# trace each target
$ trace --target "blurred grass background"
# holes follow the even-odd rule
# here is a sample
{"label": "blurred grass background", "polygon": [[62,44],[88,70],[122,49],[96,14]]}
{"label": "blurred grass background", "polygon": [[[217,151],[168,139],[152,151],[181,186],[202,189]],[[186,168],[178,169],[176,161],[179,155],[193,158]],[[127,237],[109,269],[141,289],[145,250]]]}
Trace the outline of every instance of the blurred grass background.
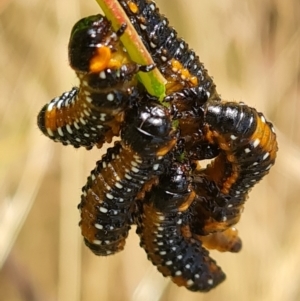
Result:
{"label": "blurred grass background", "polygon": [[133,228],[124,251],[112,257],[98,258],[83,246],[78,225],[79,215],[77,208],[80,199],[81,189],[96,161],[101,158],[103,150],[88,151],[59,145],[42,136],[36,125],[36,115],[44,104],[78,83],[74,73],[68,66],[67,47],[71,27],[81,17],[97,13],[99,9],[95,1],[73,0],[57,1],[27,0],[1,0],[0,5],[0,213],[0,301],[78,301],[112,301],[156,301],[203,300],[207,301],[240,300],[296,301],[300,299],[300,221],[299,217],[300,209],[300,117],[299,83],[300,77],[300,0],[246,0],[242,1],[226,0],[161,0],[157,2],[162,12],[168,16],[171,23],[196,51],[214,79],[223,98],[229,100],[243,101],[263,112],[275,124],[280,149],[276,164],[269,176],[253,189],[238,227],[243,241],[243,250],[238,254],[211,253],[227,274],[227,281],[208,294],[192,293],[183,288],[179,288],[163,278],[147,260],[144,252],[139,246],[138,238]]}

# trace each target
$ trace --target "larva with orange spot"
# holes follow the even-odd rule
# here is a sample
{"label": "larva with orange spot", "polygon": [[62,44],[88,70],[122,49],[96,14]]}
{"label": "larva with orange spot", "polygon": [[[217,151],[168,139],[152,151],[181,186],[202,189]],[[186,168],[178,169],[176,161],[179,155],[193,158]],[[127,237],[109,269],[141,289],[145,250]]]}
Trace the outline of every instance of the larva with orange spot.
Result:
{"label": "larva with orange spot", "polygon": [[100,148],[104,142],[111,142],[112,136],[118,136],[124,119],[124,115],[131,102],[139,97],[139,92],[136,87],[137,83],[135,76],[138,71],[151,71],[155,66],[141,66],[131,61],[119,39],[127,26],[121,27],[119,31],[114,32],[109,21],[100,14],[82,19],[75,24],[72,30],[69,45],[69,58],[71,67],[75,70],[80,82],[80,87],[64,93],[44,106],[38,116],[38,126],[44,134],[55,141],[59,141],[65,145],[70,144],[76,147],[84,146],[89,149],[96,145]]}
{"label": "larva with orange spot", "polygon": [[179,286],[183,286],[192,291],[208,291],[216,286],[225,279],[225,275],[212,258],[210,258],[207,250],[203,248],[200,240],[193,238],[189,226],[191,217],[188,213],[188,209],[195,196],[190,187],[191,180],[186,172],[186,165],[179,163],[173,163],[173,165],[169,170],[159,178],[159,185],[152,188],[151,192],[146,194],[144,200],[139,203],[139,208],[136,220],[137,226],[137,232],[141,240],[141,245],[147,253],[148,257],[161,273],[165,276],[171,277],[171,280]]}
{"label": "larva with orange spot", "polygon": [[172,149],[176,142],[175,133],[172,127],[171,119],[167,109],[157,103],[149,103],[147,102],[132,108],[126,116],[126,122],[121,132],[121,142],[117,142],[114,148],[109,149],[106,155],[97,163],[97,167],[92,171],[87,183],[83,188],[83,192],[79,206],[81,213],[81,220],[80,225],[86,245],[97,255],[110,255],[122,250],[131,224],[131,210],[136,196],[146,182],[154,176],[162,173],[161,162],[165,155]]}
{"label": "larva with orange spot", "polygon": [[194,188],[197,195],[193,205],[193,216],[195,216],[192,227],[192,232],[201,235],[206,235],[214,232],[223,231],[237,223],[243,210],[243,205],[251,188],[265,176],[275,162],[276,154],[278,149],[275,132],[271,123],[267,122],[264,116],[253,108],[248,107],[242,103],[212,101],[204,105],[205,136],[210,143],[217,145],[220,149],[220,153],[213,162],[204,169],[194,171]]}

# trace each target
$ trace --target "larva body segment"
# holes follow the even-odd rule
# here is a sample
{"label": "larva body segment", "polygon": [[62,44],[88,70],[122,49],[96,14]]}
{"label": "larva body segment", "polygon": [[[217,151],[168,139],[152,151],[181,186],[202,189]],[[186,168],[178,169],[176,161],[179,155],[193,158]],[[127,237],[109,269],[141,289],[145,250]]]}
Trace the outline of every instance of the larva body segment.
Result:
{"label": "larva body segment", "polygon": [[153,187],[151,193],[147,193],[144,200],[139,205],[139,214],[137,218],[137,232],[141,240],[141,245],[147,253],[148,257],[163,275],[171,277],[172,281],[178,285],[183,286],[192,291],[208,291],[217,285],[225,279],[225,275],[215,261],[209,257],[208,251],[202,247],[201,241],[193,238],[189,226],[189,214],[187,214],[187,210],[194,198],[194,194],[190,187],[190,179],[185,173],[185,166],[177,163],[177,168],[174,164],[168,174],[161,175],[158,186]]}
{"label": "larva body segment", "polygon": [[122,141],[116,143],[115,147],[108,150],[107,154],[97,163],[97,167],[92,172],[87,183],[83,188],[83,192],[79,208],[81,211],[81,219],[80,226],[87,246],[97,255],[108,255],[113,254],[123,249],[128,232],[130,228],[132,207],[136,196],[144,184],[154,176],[162,173],[161,162],[163,158],[172,148],[176,142],[173,131],[170,117],[167,110],[158,104],[151,104],[146,103],[133,108],[128,113],[126,123],[121,133]]}
{"label": "larva body segment", "polygon": [[190,49],[187,43],[182,39],[177,37],[177,33],[175,29],[169,26],[169,23],[166,17],[160,14],[155,2],[148,0],[119,0],[119,2],[129,18],[153,59],[157,66],[168,81],[167,87],[167,95],[188,88],[200,88],[206,91],[207,97],[218,97],[212,80],[208,75],[203,65],[194,51]]}
{"label": "larva body segment", "polygon": [[220,148],[220,153],[214,161],[204,169],[199,171],[195,171],[194,182],[194,188],[197,196],[193,205],[193,214],[198,215],[193,226],[193,231],[200,235],[206,235],[213,232],[222,231],[237,223],[243,209],[243,205],[251,188],[263,178],[269,171],[275,160],[278,147],[273,127],[265,118],[262,114],[251,108],[241,103],[212,101],[204,105],[204,120],[206,127],[206,137],[209,142],[216,145]]}
{"label": "larva body segment", "polygon": [[123,33],[124,29],[119,32],[114,32],[109,21],[100,14],[82,19],[75,24],[72,31],[69,44],[69,58],[71,66],[75,71],[80,81],[80,87],[64,93],[43,107],[38,116],[38,126],[44,134],[55,141],[59,141],[65,145],[71,144],[75,147],[83,146],[89,149],[96,145],[100,148],[104,142],[111,142],[112,138],[119,135],[125,113],[132,101],[136,101],[140,94],[136,86],[137,82],[135,76],[139,70],[148,71],[153,69],[141,66],[131,61],[127,53],[123,48],[118,36]]}

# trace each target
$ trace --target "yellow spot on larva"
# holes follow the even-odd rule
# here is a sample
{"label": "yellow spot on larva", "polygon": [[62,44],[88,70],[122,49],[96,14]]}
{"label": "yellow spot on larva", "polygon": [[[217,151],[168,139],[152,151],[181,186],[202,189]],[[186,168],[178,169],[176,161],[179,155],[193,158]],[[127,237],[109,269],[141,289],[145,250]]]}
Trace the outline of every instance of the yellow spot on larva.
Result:
{"label": "yellow spot on larva", "polygon": [[130,1],[128,4],[128,6],[131,11],[131,12],[135,14],[138,13],[138,9],[139,11],[138,7],[134,2]]}
{"label": "yellow spot on larva", "polygon": [[92,59],[90,61],[90,72],[93,73],[97,73],[102,71],[108,67],[111,57],[111,51],[108,47],[104,46],[100,46],[102,47],[97,48],[96,52]]}

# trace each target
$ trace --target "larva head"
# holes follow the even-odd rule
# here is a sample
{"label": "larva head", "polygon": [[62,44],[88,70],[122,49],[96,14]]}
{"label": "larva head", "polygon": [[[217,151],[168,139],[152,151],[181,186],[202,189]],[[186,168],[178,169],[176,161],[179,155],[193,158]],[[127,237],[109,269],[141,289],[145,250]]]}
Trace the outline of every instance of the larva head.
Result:
{"label": "larva head", "polygon": [[145,201],[153,205],[158,211],[165,212],[175,212],[184,208],[189,205],[192,200],[193,200],[194,196],[190,189],[190,183],[191,179],[188,173],[190,168],[185,164],[175,162],[165,173],[159,177],[159,185],[152,188],[150,192],[146,194]]}
{"label": "larva head", "polygon": [[172,121],[168,109],[156,103],[150,103],[143,103],[136,106],[129,111],[126,117],[124,129],[122,130],[121,135],[124,147],[129,147],[134,151],[141,155],[156,156],[163,156],[170,151],[176,142],[174,129],[172,127]]}
{"label": "larva head", "polygon": [[242,103],[219,101],[210,101],[204,105],[204,119],[207,125],[212,129],[222,134],[230,134],[239,137],[243,138],[248,137],[253,133],[255,129],[257,124],[255,116],[256,116],[255,110],[247,106]]}
{"label": "larva head", "polygon": [[81,72],[93,72],[92,61],[93,59],[97,61],[97,72],[105,69],[110,59],[111,55],[110,45],[107,45],[108,41],[113,42],[114,39],[109,40],[108,37],[112,35],[116,38],[116,34],[112,32],[111,23],[106,18],[101,15],[94,15],[82,19],[77,22],[72,29],[69,44],[69,59],[71,67],[76,71]]}

